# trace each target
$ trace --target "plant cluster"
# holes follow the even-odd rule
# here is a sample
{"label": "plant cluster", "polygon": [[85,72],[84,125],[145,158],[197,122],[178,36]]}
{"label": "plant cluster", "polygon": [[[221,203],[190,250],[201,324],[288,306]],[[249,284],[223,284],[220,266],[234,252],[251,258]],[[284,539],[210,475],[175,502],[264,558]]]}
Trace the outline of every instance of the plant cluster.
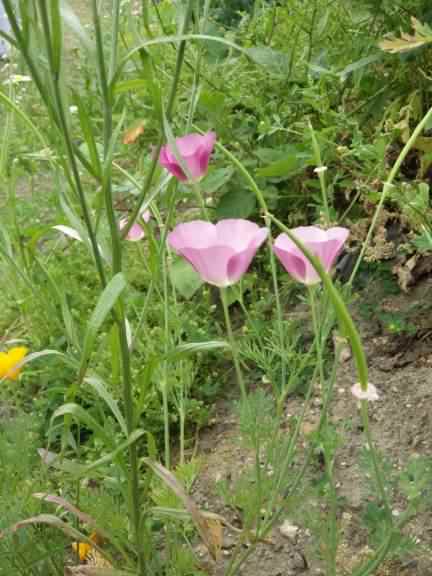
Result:
{"label": "plant cluster", "polygon": [[[430,503],[431,461],[415,456],[396,474],[376,445],[369,420],[370,404],[380,399],[380,384],[370,382],[365,350],[349,307],[360,268],[387,241],[385,205],[400,211],[412,245],[431,250],[429,187],[424,181],[406,186],[397,179],[410,170],[422,181],[430,168],[429,130],[432,118],[427,73],[430,37],[428,6],[412,0],[408,9],[385,2],[314,1],[213,3],[209,1],[88,2],[89,27],[81,22],[69,1],[3,0],[11,31],[1,33],[12,47],[0,95],[5,133],[0,152],[0,180],[6,193],[0,231],[1,332],[0,347],[0,454],[2,474],[0,537],[0,574],[192,575],[205,573],[193,546],[198,535],[216,567],[233,576],[288,513],[312,527],[326,575],[337,575],[343,501],[339,498],[335,467],[342,434],[332,415],[338,366],[348,345],[352,351],[358,381],[351,389],[352,402],[358,403],[364,449],[361,460],[370,489],[363,513],[371,553],[356,562],[352,575],[372,575],[387,558],[412,552],[407,526]],[[199,470],[192,435],[209,421],[212,401],[231,380],[232,363],[238,388],[239,427],[253,459],[232,492],[221,487],[228,504],[242,510],[237,542],[228,563],[221,553],[226,518],[198,507],[192,489]],[[285,307],[300,299],[307,304],[307,319],[298,324],[286,317]],[[334,276],[335,265],[343,252],[353,261],[343,287]],[[315,429],[303,439],[303,426],[316,397],[321,408]],[[286,400],[299,392],[302,408],[285,426]],[[426,81],[415,89],[405,70],[414,66]],[[408,10],[413,31],[397,32]]]}

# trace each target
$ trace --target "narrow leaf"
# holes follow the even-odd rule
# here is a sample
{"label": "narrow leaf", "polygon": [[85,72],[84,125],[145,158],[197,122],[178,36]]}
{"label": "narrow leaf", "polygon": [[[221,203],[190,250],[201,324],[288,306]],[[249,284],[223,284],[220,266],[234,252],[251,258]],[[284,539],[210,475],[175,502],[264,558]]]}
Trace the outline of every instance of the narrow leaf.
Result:
{"label": "narrow leaf", "polygon": [[102,427],[85,409],[78,405],[73,403],[68,403],[59,407],[54,413],[51,418],[51,424],[56,419],[61,416],[69,415],[73,417],[81,423],[85,425],[103,438],[108,445],[112,444],[112,439],[108,436],[106,432]]}
{"label": "narrow leaf", "polygon": [[98,395],[107,405],[120,426],[124,435],[127,437],[128,435],[127,427],[126,422],[118,406],[117,401],[113,397],[105,385],[104,381],[99,377],[94,375],[92,376],[86,377],[84,381],[90,385],[94,389]]}
{"label": "narrow leaf", "polygon": [[[175,494],[181,501],[190,514],[193,521],[204,543],[214,560],[217,561],[220,555],[222,542],[222,525],[216,520],[210,520],[204,516],[198,508],[193,500],[186,492],[182,485],[172,473],[160,464],[145,457],[144,461],[151,469]],[[215,524],[218,525],[216,529]]]}
{"label": "narrow leaf", "polygon": [[114,307],[119,297],[126,287],[126,280],[121,272],[113,277],[104,290],[101,295],[93,313],[89,321],[84,341],[79,380],[81,381],[84,375],[91,354],[93,349],[98,331],[107,317]]}

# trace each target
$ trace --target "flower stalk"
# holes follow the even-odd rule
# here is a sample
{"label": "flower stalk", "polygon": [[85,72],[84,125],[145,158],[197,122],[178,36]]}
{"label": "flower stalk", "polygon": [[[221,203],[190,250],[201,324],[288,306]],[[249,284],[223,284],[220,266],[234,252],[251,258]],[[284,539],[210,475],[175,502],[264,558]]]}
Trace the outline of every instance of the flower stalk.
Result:
{"label": "flower stalk", "polygon": [[238,384],[240,389],[242,400],[247,403],[247,397],[248,397],[240,362],[238,347],[233,333],[227,297],[227,292],[225,287],[221,287],[220,292],[228,338],[230,345]]}

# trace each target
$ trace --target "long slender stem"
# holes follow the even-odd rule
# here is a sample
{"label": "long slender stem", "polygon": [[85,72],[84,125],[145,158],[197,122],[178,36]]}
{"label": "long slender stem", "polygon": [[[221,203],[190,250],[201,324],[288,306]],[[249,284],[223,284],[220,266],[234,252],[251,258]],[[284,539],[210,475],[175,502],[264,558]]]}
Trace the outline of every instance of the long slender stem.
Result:
{"label": "long slender stem", "polygon": [[[280,349],[284,351],[285,345],[285,341],[283,317],[282,305],[280,300],[279,283],[277,273],[276,261],[272,246],[273,240],[271,233],[271,222],[266,201],[262,192],[253,178],[242,162],[237,159],[229,150],[220,143],[216,142],[216,147],[223,152],[226,157],[236,166],[247,182],[255,194],[258,203],[263,213],[266,225],[270,232],[267,239],[273,287],[276,305],[277,322],[280,344]],[[287,367],[285,357],[281,357],[281,389],[283,390],[285,386]]]}
{"label": "long slender stem", "polygon": [[432,106],[418,124],[407,142],[400,153],[383,187],[383,191],[379,202],[376,209],[364,243],[363,243],[361,251],[358,257],[347,285],[352,285],[354,279],[358,271],[358,269],[364,257],[367,248],[368,248],[384,203],[390,191],[393,186],[393,182],[398,173],[401,166],[407,155],[414,145],[419,136],[432,117]]}
{"label": "long slender stem", "polygon": [[[125,238],[139,215],[143,203],[151,187],[155,172],[157,167],[159,155],[164,141],[163,133],[153,151],[153,158],[148,170],[147,175],[144,181],[141,192],[138,197],[136,204],[127,224],[122,231],[122,237]],[[179,44],[176,61],[176,65],[166,108],[165,113],[166,118],[169,122],[174,108],[175,100],[185,55],[186,44],[186,40],[182,40]],[[191,18],[193,5],[193,0],[188,0],[185,16],[180,34],[183,35],[187,32]],[[162,121],[162,130],[163,128],[163,119]]]}
{"label": "long slender stem", "polygon": [[[173,182],[172,189],[168,202],[168,211],[165,223],[161,226],[160,257],[162,267],[164,326],[164,336],[165,358],[167,358],[170,345],[170,307],[168,287],[168,272],[167,249],[167,236],[175,210],[177,190],[178,190],[177,182]],[[163,374],[161,388],[163,408],[164,424],[164,447],[165,465],[169,470],[171,463],[171,452],[169,412],[168,393],[168,383],[169,379],[168,372],[168,359],[163,362]]]}
{"label": "long slender stem", "polygon": [[315,286],[308,286],[308,291],[312,321],[316,341],[317,359],[318,364],[319,368],[320,380],[321,389],[325,384],[325,380],[323,359],[322,348],[322,339],[321,328],[319,323],[318,316],[317,305],[315,297]]}
{"label": "long slender stem", "polygon": [[[308,286],[311,313],[314,332],[317,345],[317,361],[319,369],[321,390],[324,396],[323,406],[318,429],[319,433],[325,431],[328,421],[328,413],[334,384],[336,377],[336,367],[338,363],[339,355],[338,350],[336,352],[332,377],[328,385],[325,380],[323,352],[323,345],[322,326],[320,323],[318,315],[318,307],[315,296],[315,286]],[[329,487],[329,499],[330,503],[327,521],[328,530],[327,539],[326,554],[327,570],[328,576],[336,576],[336,565],[335,565],[337,546],[337,498],[333,472],[334,459],[326,448],[324,448],[325,470]]]}
{"label": "long slender stem", "polygon": [[[66,149],[68,161],[71,167],[75,188],[78,194],[79,199],[84,220],[88,233],[97,269],[102,286],[106,287],[106,277],[102,259],[91,219],[90,212],[82,185],[78,167],[76,160],[68,123],[66,117],[64,105],[61,90],[59,84],[59,78],[56,73],[52,81],[55,100],[55,106],[60,127]],[[41,7],[42,23],[45,33],[48,39],[50,38],[50,28],[45,3],[41,2]],[[49,48],[47,53],[50,54]]]}
{"label": "long slender stem", "polygon": [[355,360],[360,383],[362,388],[366,391],[368,384],[368,367],[364,350],[359,333],[338,290],[335,287],[329,275],[324,269],[322,264],[292,232],[277,218],[270,214],[269,216],[272,221],[288,236],[311,263],[321,279],[340,322],[344,330],[350,341]]}
{"label": "long slender stem", "polygon": [[368,401],[362,400],[360,409],[363,429],[367,442],[368,449],[371,456],[378,492],[385,509],[387,522],[392,526],[392,520],[393,518],[391,508],[385,487],[385,483],[379,463],[369,424]]}
{"label": "long slender stem", "polygon": [[247,402],[247,392],[241,368],[237,344],[234,337],[232,327],[228,306],[226,288],[221,288],[220,291],[222,304],[224,313],[225,321],[227,332],[228,337],[231,348],[234,365],[236,373],[237,381],[240,388],[242,399],[243,401]]}
{"label": "long slender stem", "polygon": [[326,227],[330,225],[330,214],[328,202],[327,187],[326,188],[325,173],[326,167],[322,165],[322,160],[321,153],[318,141],[313,127],[311,122],[309,120],[309,128],[311,135],[313,149],[314,151],[316,167],[316,171],[318,174],[324,210],[325,223]]}
{"label": "long slender stem", "polygon": [[[137,570],[138,576],[144,576],[146,570],[145,556],[142,537],[143,533],[141,529],[141,498],[139,484],[139,467],[136,443],[131,443],[128,450],[130,471],[129,472],[129,512],[133,527],[138,565]],[[135,425],[134,406],[130,360],[130,353],[128,344],[126,320],[123,300],[119,299],[115,317],[119,331],[122,372],[123,396],[127,429],[129,435],[133,432]],[[98,10],[97,1],[93,0],[92,6],[98,59],[98,68],[103,100],[104,124],[104,160],[108,158],[112,137],[112,118],[113,110],[112,99],[105,66],[105,62],[102,33]],[[114,275],[122,271],[122,250],[121,239],[114,210],[112,194],[111,163],[104,161],[105,171],[103,179],[103,188],[106,213],[110,228],[113,259],[112,271]],[[114,2],[114,14],[112,48],[117,52],[118,40],[118,31],[119,1]],[[111,54],[111,74],[116,61],[116,54]]]}

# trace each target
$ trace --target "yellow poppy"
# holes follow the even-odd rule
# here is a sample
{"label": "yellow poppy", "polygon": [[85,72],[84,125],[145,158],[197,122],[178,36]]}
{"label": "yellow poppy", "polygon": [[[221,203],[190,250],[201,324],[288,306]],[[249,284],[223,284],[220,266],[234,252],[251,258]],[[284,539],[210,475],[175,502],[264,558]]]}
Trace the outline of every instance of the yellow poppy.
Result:
{"label": "yellow poppy", "polygon": [[76,543],[78,542],[73,542],[72,545],[73,550],[78,553],[79,558],[82,563],[86,560],[92,549],[92,547],[90,544],[82,542]]}
{"label": "yellow poppy", "polygon": [[[73,542],[72,545],[73,550],[78,553],[79,558],[81,562],[92,563],[94,558],[103,560],[103,558],[91,544],[83,542]],[[104,541],[102,537],[96,532],[92,532],[88,538],[97,545],[101,545]],[[99,564],[103,566],[105,564]]]}
{"label": "yellow poppy", "polygon": [[28,349],[25,347],[14,347],[5,352],[0,352],[0,380],[6,378],[12,380],[17,380],[21,369],[20,367],[17,367],[23,359],[28,353]]}

